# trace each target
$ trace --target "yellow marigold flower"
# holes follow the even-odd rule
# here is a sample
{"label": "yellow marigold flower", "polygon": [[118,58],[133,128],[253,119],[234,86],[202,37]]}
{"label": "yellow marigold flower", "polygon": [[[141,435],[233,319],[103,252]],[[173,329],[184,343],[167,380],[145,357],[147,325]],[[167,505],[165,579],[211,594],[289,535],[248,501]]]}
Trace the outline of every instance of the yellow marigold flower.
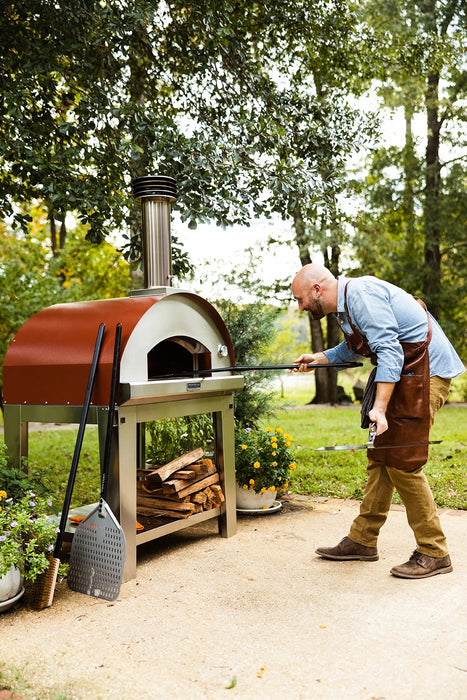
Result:
{"label": "yellow marigold flower", "polygon": [[288,487],[289,483],[287,480],[284,486],[284,490],[285,489]]}
{"label": "yellow marigold flower", "polygon": [[0,492],[0,498],[6,498],[7,494],[6,491],[2,490]]}
{"label": "yellow marigold flower", "polygon": [[241,487],[246,490],[248,489],[248,485],[246,484],[245,484]]}
{"label": "yellow marigold flower", "polygon": [[270,491],[275,491],[277,490],[275,486],[272,486],[267,489]]}
{"label": "yellow marigold flower", "polygon": [[296,469],[296,465],[295,463],[291,463],[289,466],[289,467],[291,470],[295,470]]}
{"label": "yellow marigold flower", "polygon": [[285,444],[286,447],[290,447],[290,441],[286,441]]}
{"label": "yellow marigold flower", "polygon": [[257,469],[260,467],[260,462],[258,461],[256,461],[253,466],[256,470]]}
{"label": "yellow marigold flower", "polygon": [[285,433],[284,434],[284,439],[287,440],[291,440],[291,436],[289,434]]}
{"label": "yellow marigold flower", "polygon": [[255,483],[254,479],[250,479],[249,482],[250,485],[253,486],[255,485]]}
{"label": "yellow marigold flower", "polygon": [[247,445],[243,444],[241,447],[242,450],[246,450],[247,449]]}
{"label": "yellow marigold flower", "polygon": [[264,486],[260,491],[261,494],[265,493],[266,489]]}
{"label": "yellow marigold flower", "polygon": [[271,454],[275,457],[277,454],[274,450]]}
{"label": "yellow marigold flower", "polygon": [[276,467],[278,463],[274,461],[272,464],[272,466]]}
{"label": "yellow marigold flower", "polygon": [[278,434],[282,434],[284,432],[283,429],[279,428],[277,428],[276,431]]}
{"label": "yellow marigold flower", "polygon": [[266,427],[266,431],[268,432],[272,432],[272,428],[270,427]]}

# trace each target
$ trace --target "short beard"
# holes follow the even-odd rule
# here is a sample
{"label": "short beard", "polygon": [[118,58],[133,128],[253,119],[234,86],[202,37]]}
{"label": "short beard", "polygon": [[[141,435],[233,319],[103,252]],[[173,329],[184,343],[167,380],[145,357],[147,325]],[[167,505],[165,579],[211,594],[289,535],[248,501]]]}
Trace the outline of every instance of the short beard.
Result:
{"label": "short beard", "polygon": [[307,311],[308,311],[313,321],[314,320],[319,320],[325,317],[326,314],[323,310],[321,302],[317,299],[314,303],[314,308],[307,307]]}

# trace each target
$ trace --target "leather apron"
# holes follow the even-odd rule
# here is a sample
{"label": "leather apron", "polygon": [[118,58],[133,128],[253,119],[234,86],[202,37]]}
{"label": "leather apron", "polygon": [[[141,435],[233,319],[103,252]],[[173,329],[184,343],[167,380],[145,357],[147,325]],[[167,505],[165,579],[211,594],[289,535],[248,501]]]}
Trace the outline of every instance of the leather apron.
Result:
{"label": "leather apron", "polygon": [[[428,347],[431,339],[432,329],[430,318],[427,311],[428,327],[426,341],[412,342],[399,341],[404,353],[404,362],[400,379],[396,384],[385,414],[388,422],[388,430],[375,438],[375,449],[370,451],[373,458],[381,461],[389,467],[410,471],[420,468],[425,464],[428,458],[428,445],[430,426],[430,380]],[[355,352],[371,359],[373,364],[377,365],[377,356],[370,348],[367,340],[352,323],[347,304],[347,281],[344,294],[345,308],[352,334],[344,334],[347,346]],[[426,444],[411,447],[384,449],[384,444],[425,442]],[[416,299],[426,309],[422,300]]]}

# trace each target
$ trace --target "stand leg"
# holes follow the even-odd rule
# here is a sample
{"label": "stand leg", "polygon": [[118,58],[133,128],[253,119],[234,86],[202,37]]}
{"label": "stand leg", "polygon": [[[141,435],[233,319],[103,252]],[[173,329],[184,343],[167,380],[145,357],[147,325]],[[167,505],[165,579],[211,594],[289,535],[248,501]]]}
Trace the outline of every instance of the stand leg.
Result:
{"label": "stand leg", "polygon": [[214,425],[216,444],[216,461],[220,471],[220,478],[225,497],[222,513],[219,517],[219,533],[224,537],[229,537],[235,535],[237,527],[236,512],[235,462],[234,457],[235,453],[234,438],[233,405],[233,399],[230,395],[224,398],[222,410],[214,412]]}

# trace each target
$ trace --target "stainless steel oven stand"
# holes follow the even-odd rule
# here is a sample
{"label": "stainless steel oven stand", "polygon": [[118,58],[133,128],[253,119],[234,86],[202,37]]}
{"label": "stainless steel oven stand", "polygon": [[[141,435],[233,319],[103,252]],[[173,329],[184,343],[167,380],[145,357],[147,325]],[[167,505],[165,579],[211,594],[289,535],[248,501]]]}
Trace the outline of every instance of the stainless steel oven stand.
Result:
{"label": "stainless steel oven stand", "polygon": [[[213,518],[218,518],[219,532],[223,537],[230,537],[236,533],[235,460],[233,405],[233,393],[230,389],[201,395],[162,396],[155,398],[142,397],[140,404],[135,398],[117,408],[118,424],[115,428],[111,472],[108,484],[108,502],[124,530],[127,546],[123,580],[128,581],[136,577],[137,545]],[[139,434],[143,431],[145,422],[208,412],[213,415],[215,439],[215,463],[219,470],[221,484],[226,500],[220,507],[191,516],[187,519],[174,521],[136,534],[136,489],[137,479]],[[78,406],[50,406],[6,405],[4,417],[5,440],[12,462],[20,467],[22,458],[28,458],[28,422],[79,423],[82,408]],[[107,419],[107,408],[94,406],[89,409],[88,423],[98,425],[101,462],[104,449]],[[243,387],[243,377],[230,378],[237,380],[235,389]]]}

